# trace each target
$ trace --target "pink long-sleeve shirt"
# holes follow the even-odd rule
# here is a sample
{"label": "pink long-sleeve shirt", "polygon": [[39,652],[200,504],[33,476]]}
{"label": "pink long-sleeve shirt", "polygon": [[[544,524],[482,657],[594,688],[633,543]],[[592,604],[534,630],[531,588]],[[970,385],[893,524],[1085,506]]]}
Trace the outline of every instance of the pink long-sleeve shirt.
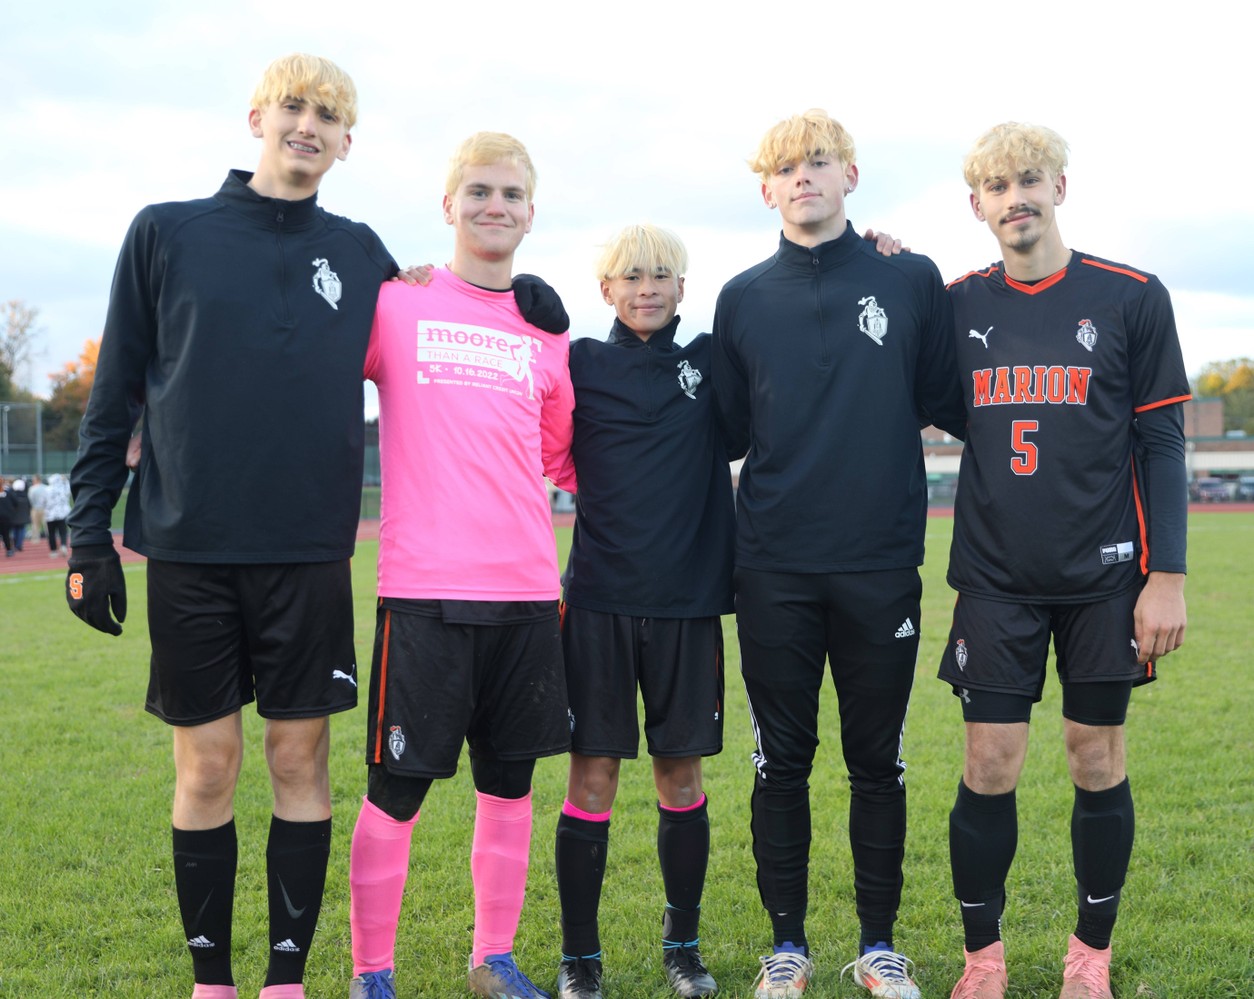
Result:
{"label": "pink long-sleeve shirt", "polygon": [[559,485],[573,486],[574,475],[570,457],[574,400],[568,369],[569,335],[552,335],[525,323],[510,292],[487,291],[467,283],[441,267],[426,288],[389,282],[380,293],[364,371],[379,389],[382,487],[378,583],[380,596],[419,599],[512,601],[557,599],[561,590],[545,475]]}

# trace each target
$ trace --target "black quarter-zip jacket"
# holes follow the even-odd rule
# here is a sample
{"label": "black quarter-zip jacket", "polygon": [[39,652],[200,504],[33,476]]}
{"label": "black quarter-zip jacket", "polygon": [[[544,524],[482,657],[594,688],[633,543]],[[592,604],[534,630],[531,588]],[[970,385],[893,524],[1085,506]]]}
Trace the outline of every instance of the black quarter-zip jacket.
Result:
{"label": "black quarter-zip jacket", "polygon": [[702,333],[682,347],[674,343],[677,318],[645,341],[616,319],[607,341],[582,338],[571,341],[570,370],[575,396],[573,454],[578,482],[574,536],[563,582],[565,601],[572,606],[601,612],[645,617],[696,618],[732,612],[731,574],[734,515],[727,451],[718,433],[711,382],[711,337]]}
{"label": "black quarter-zip jacket", "polygon": [[885,258],[847,224],[844,235],[809,249],[781,237],[777,254],[729,281],[718,296],[713,331],[713,368],[720,419],[736,454],[745,454],[737,495],[736,565],[758,570],[809,573],[865,571],[912,567],[923,563],[927,484],[919,429],[933,423],[957,437],[964,436],[965,410],[955,363],[952,314],[938,270],[928,257],[911,253]]}
{"label": "black quarter-zip jacket", "polygon": [[119,255],[92,392],[80,432],[80,454],[71,476],[76,503],[69,521],[77,544],[109,544],[110,512],[126,482],[125,451],[134,421],[143,413],[142,460],[127,501],[124,544],[152,558],[201,563],[283,563],[339,560],[352,554],[359,511],[364,440],[362,373],[379,287],[397,266],[370,227],[324,212],[312,197],[294,202],[264,197],[247,186],[252,174],[233,170],[212,198],[147,206],[134,219]]}

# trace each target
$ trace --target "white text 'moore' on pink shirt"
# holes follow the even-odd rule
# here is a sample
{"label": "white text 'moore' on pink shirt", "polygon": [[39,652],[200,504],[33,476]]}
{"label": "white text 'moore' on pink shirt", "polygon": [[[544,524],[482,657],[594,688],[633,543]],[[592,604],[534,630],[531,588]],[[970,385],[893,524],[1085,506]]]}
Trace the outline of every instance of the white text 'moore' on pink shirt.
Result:
{"label": "white text 'moore' on pink shirt", "polygon": [[487,291],[462,281],[446,269],[438,269],[427,288],[388,282],[380,292],[364,373],[379,389],[382,490],[378,578],[381,597],[499,601],[556,599],[561,591],[545,476],[572,488],[574,476],[570,458],[574,398],[568,371],[568,334],[550,335],[524,322],[511,292]]}

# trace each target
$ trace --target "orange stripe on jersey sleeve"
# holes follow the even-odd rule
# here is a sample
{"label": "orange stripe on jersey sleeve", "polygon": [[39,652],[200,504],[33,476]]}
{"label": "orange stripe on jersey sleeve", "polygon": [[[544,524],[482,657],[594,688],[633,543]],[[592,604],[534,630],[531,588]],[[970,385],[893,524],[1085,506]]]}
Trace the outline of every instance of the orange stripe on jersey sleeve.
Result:
{"label": "orange stripe on jersey sleeve", "polygon": [[1134,407],[1134,413],[1140,413],[1191,400],[1192,394],[1186,394],[1184,395],[1170,398],[1138,407]]}
{"label": "orange stripe on jersey sleeve", "polygon": [[386,700],[388,659],[391,615],[391,610],[385,611],[382,647],[379,666],[380,676],[378,688],[379,692],[378,712],[375,721],[375,730],[373,754],[373,761],[376,765],[382,762],[383,726],[384,713]]}
{"label": "orange stripe on jersey sleeve", "polygon": [[1081,263],[1085,265],[1096,267],[1110,272],[1122,274],[1132,278],[1142,283],[1148,283],[1148,277],[1143,274],[1127,268],[1117,266],[1087,258],[1081,258]]}
{"label": "orange stripe on jersey sleeve", "polygon": [[946,285],[947,290],[952,288],[960,284],[973,277],[982,277],[986,278],[991,276],[999,271],[998,266],[994,264],[983,270],[973,270],[953,280]]}

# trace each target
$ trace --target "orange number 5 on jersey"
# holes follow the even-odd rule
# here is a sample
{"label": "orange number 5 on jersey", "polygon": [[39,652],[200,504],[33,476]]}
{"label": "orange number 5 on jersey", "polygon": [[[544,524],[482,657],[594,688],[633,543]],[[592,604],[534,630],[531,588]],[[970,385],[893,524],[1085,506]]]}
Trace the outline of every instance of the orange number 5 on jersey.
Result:
{"label": "orange number 5 on jersey", "polygon": [[1034,474],[1038,466],[1038,451],[1036,445],[1025,438],[1027,434],[1036,432],[1039,428],[1039,422],[1034,420],[1024,420],[1012,422],[1012,448],[1016,455],[1010,461],[1012,471],[1017,475],[1025,476]]}

